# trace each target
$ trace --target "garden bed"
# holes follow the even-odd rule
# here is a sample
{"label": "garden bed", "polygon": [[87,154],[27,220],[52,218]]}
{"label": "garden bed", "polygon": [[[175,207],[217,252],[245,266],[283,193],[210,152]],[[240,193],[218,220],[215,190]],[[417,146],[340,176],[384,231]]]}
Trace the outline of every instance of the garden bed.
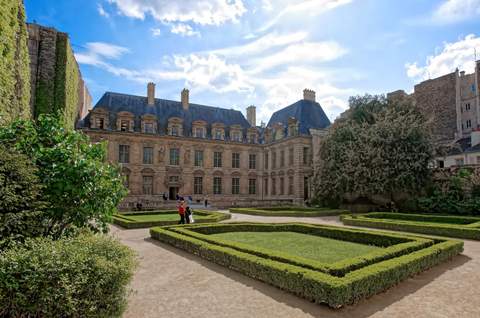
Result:
{"label": "garden bed", "polygon": [[[127,212],[113,215],[113,223],[128,229],[143,228],[178,224],[180,218],[176,210],[166,210],[162,211],[131,212]],[[193,210],[193,216],[196,223],[210,223],[222,221],[230,218],[229,214],[222,213],[203,210]]]}
{"label": "garden bed", "polygon": [[302,207],[289,206],[285,207],[270,207],[248,208],[230,208],[230,213],[235,213],[252,215],[263,216],[274,216],[281,217],[279,216],[292,217],[311,217],[334,216],[351,213],[347,210],[334,209],[326,208],[314,208]]}
{"label": "garden bed", "polygon": [[347,225],[359,226],[401,231],[443,236],[469,239],[480,240],[480,218],[476,217],[435,215],[413,214],[378,212],[355,215],[345,215],[341,216],[342,222]]}
{"label": "garden bed", "polygon": [[334,308],[353,303],[383,291],[405,279],[451,258],[463,251],[463,241],[437,239],[330,226],[292,223],[282,224],[236,223],[222,223],[220,224],[196,224],[185,226],[174,226],[156,227],[149,230],[153,238],[244,274],[275,286],[317,303],[324,303]]}

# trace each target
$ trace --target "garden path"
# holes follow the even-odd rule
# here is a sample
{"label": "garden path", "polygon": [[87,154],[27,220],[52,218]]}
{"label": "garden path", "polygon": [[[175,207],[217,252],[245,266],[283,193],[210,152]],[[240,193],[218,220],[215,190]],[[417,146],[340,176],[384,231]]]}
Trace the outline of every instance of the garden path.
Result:
{"label": "garden path", "polygon": [[[418,318],[429,317],[480,317],[480,242],[465,241],[465,250],[463,254],[450,261],[405,281],[384,293],[377,295],[354,306],[350,306],[334,311],[325,306],[317,305],[245,276],[204,260],[198,257],[150,239],[148,229],[126,230],[112,225],[112,234],[139,253],[140,265],[131,284],[134,293],[130,296],[128,308],[123,317],[160,317],[189,318],[246,317],[250,318],[263,317],[334,317],[397,317],[401,318],[412,317]],[[268,217],[233,214],[231,221],[272,222],[300,222],[341,225],[337,217],[310,218]]]}

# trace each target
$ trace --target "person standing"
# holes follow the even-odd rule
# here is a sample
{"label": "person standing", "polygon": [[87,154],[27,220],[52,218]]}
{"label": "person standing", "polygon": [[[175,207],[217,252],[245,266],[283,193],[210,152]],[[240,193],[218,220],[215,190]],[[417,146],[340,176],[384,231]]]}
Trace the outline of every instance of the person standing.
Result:
{"label": "person standing", "polygon": [[185,205],[184,201],[180,201],[180,202],[178,206],[178,211],[180,218],[179,224],[185,224]]}
{"label": "person standing", "polygon": [[204,201],[205,208],[209,207],[208,206],[208,198],[206,195]]}
{"label": "person standing", "polygon": [[190,223],[191,214],[192,214],[190,206],[187,203],[185,211],[185,220],[186,224],[190,224],[191,222]]}

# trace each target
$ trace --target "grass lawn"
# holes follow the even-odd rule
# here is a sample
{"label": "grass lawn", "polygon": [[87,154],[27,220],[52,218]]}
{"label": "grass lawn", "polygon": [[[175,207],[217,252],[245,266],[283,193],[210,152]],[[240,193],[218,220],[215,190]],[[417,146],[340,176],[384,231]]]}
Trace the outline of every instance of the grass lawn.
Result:
{"label": "grass lawn", "polygon": [[292,232],[228,232],[219,234],[211,234],[212,237],[260,247],[293,255],[311,259],[326,263],[331,263],[350,258],[366,254],[372,251],[381,249],[380,247],[372,246],[344,241],[331,239],[319,236],[305,234]]}
{"label": "grass lawn", "polygon": [[[163,213],[161,214],[156,214],[132,215],[124,216],[124,218],[132,221],[141,222],[146,222],[167,221],[173,221],[177,220],[177,222],[180,218],[178,214],[179,213]],[[210,218],[208,216],[198,215],[197,216],[194,212],[193,218],[198,220]]]}

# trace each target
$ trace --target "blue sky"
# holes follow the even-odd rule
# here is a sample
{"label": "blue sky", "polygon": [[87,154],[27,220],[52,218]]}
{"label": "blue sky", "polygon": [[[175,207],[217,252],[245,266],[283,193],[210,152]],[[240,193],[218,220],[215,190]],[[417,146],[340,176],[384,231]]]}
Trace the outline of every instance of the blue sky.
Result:
{"label": "blue sky", "polygon": [[315,90],[319,101],[332,120],[347,107],[349,96],[367,93],[384,93],[398,89],[412,90],[415,83],[453,71],[456,67],[473,72],[475,47],[480,60],[480,0],[190,0],[25,0],[27,19],[69,33],[78,62],[95,102],[107,91],[145,95],[147,81],[156,82],[156,97],[179,100],[182,87],[190,88],[190,102],[243,110],[250,105],[257,106],[257,120],[267,121],[273,112],[302,98],[302,89],[309,88]]}

